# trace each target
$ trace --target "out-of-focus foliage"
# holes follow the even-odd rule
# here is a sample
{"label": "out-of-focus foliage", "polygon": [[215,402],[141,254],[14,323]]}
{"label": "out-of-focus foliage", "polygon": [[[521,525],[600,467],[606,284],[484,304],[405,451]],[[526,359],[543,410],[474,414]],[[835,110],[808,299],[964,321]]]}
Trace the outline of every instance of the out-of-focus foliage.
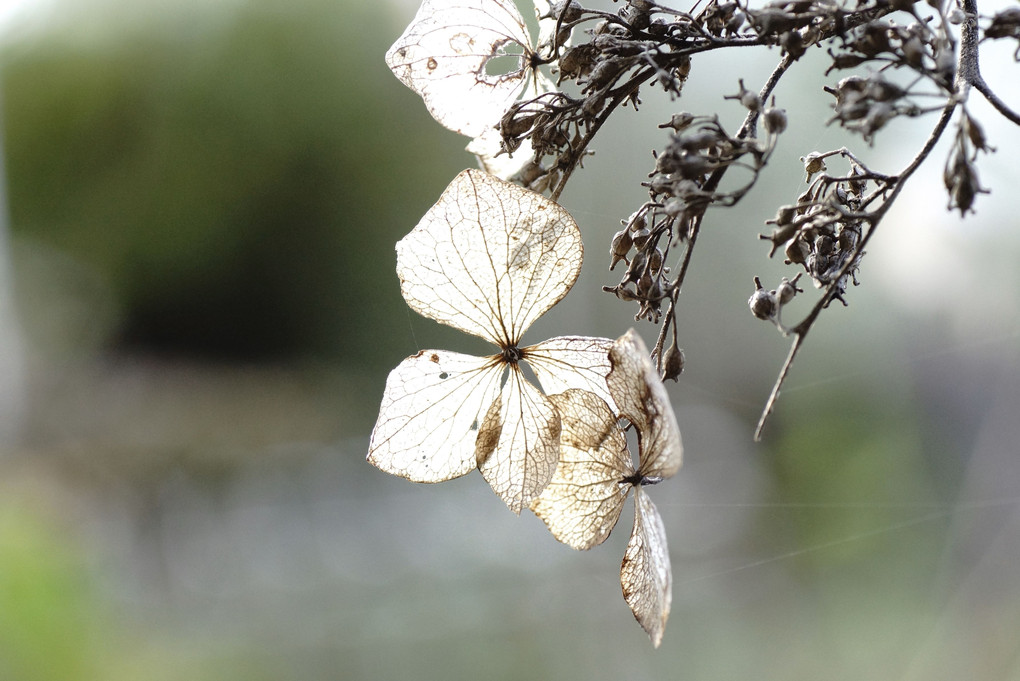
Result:
{"label": "out-of-focus foliage", "polygon": [[11,504],[9,498],[0,503],[0,678],[21,681],[49,681],[55,679],[98,680],[103,633],[98,602],[93,593],[81,560],[68,545],[68,538],[22,504]]}
{"label": "out-of-focus foliage", "polygon": [[[352,364],[375,359],[407,326],[392,277],[393,245],[437,192],[410,178],[435,167],[438,186],[460,163],[424,113],[407,112],[412,95],[387,86],[391,78],[381,58],[371,59],[392,29],[365,3],[312,1],[291,4],[267,0],[242,6],[226,21],[204,23],[199,15],[187,32],[156,21],[81,43],[48,33],[7,49],[3,77],[11,217],[14,231],[76,256],[108,278],[121,309],[121,337],[130,343],[180,354],[234,358],[340,355]],[[370,343],[363,337],[365,327],[377,331]]]}

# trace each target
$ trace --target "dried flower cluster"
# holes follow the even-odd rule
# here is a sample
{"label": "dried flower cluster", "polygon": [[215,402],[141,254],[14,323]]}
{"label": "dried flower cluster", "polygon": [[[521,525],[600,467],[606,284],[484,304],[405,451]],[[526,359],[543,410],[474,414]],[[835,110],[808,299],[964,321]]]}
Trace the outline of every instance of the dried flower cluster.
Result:
{"label": "dried flower cluster", "polygon": [[[937,114],[927,140],[903,169],[893,175],[871,169],[847,147],[823,152],[803,150],[807,188],[776,210],[770,233],[761,235],[795,272],[768,290],[756,275],[748,307],[794,340],[754,435],[758,438],[793,361],[820,312],[836,299],[846,305],[850,282],[857,286],[867,243],[916,169],[926,160],[957,114],[956,134],[943,172],[949,208],[972,213],[981,188],[976,169],[978,152],[994,152],[966,104],[975,89],[1006,119],[1020,125],[1020,116],[990,89],[980,75],[978,55],[982,40],[1020,40],[1020,13],[1014,7],[989,17],[978,14],[977,0],[781,0],[755,5],[713,0],[679,9],[648,0],[621,0],[612,12],[584,7],[575,0],[535,0],[538,35],[534,40],[513,0],[424,0],[413,21],[385,56],[398,79],[420,95],[437,122],[466,136],[482,170],[462,172],[413,231],[398,244],[398,272],[406,302],[421,314],[492,341],[500,352],[484,359],[428,349],[407,359],[389,376],[368,459],[381,468],[416,481],[437,482],[477,469],[514,512],[530,507],[562,542],[582,550],[602,542],[615,525],[628,492],[635,487],[636,520],[621,572],[625,599],[658,646],[670,605],[669,559],[661,519],[641,488],[674,474],[680,462],[680,434],[661,380],[679,378],[686,360],[678,342],[677,302],[709,209],[732,206],[750,194],[790,123],[772,93],[812,47],[827,51],[833,112],[830,121],[871,146],[891,120]],[[639,107],[645,85],[677,101],[699,53],[735,48],[777,53],[776,67],[756,92],[737,77],[724,105],[742,107],[745,121],[736,131],[725,129],[715,111],[679,111],[661,126],[669,135],[644,180],[650,198],[623,220],[609,247],[609,270],[623,264],[621,280],[603,290],[638,306],[635,318],[660,326],[650,354],[632,330],[616,340],[565,336],[522,348],[521,334],[572,287],[581,262],[581,233],[557,200],[609,116],[623,106]],[[784,322],[781,311],[800,292],[802,275],[821,291],[810,311],[794,325]],[[634,428],[639,436],[638,466],[633,465],[621,427]],[[541,391],[525,379],[518,366],[526,361],[541,384]],[[726,174],[739,173],[737,188],[719,189]],[[831,174],[825,161],[839,160],[845,171]]]}

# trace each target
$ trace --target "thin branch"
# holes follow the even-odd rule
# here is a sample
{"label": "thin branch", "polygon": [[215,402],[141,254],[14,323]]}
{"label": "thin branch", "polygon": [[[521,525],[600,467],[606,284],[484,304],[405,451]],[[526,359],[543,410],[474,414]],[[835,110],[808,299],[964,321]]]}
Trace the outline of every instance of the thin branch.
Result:
{"label": "thin branch", "polygon": [[975,90],[982,94],[996,110],[1006,118],[1015,124],[1020,125],[1020,115],[1009,108],[991,89],[980,75],[977,80],[971,82]]}
{"label": "thin branch", "polygon": [[[694,247],[698,237],[704,217],[703,212],[694,219],[689,229],[686,247],[683,260],[670,292],[666,314],[655,345],[651,354],[660,357],[670,325],[675,322],[675,309],[690,262]],[[781,78],[795,61],[788,53],[779,62],[763,86],[759,94],[760,101],[765,101],[775,88]],[[742,139],[754,134],[759,116],[758,111],[749,111],[736,136]],[[713,172],[702,188],[712,193],[721,182],[727,168],[723,167]]]}
{"label": "thin branch", "polygon": [[960,57],[957,75],[957,87],[965,97],[967,88],[971,86],[984,96],[995,109],[1006,118],[1015,124],[1020,125],[1020,115],[1003,102],[998,96],[988,85],[980,72],[979,51],[980,39],[978,34],[977,15],[977,0],[963,0],[963,9],[967,16],[967,20],[961,25],[961,38]]}
{"label": "thin branch", "polygon": [[577,167],[587,147],[598,131],[617,107],[637,92],[641,85],[654,76],[657,71],[653,68],[649,68],[634,75],[631,79],[617,94],[590,126],[580,144],[575,151],[576,160],[563,170],[563,173],[550,197],[552,201],[558,201],[560,196],[573,172]]}
{"label": "thin branch", "polygon": [[806,335],[806,331],[802,334],[796,334],[786,359],[783,364],[778,377],[769,396],[759,420],[754,433],[754,441],[760,441],[762,431],[768,419],[771,415],[778,400],[781,388]]}
{"label": "thin branch", "polygon": [[805,338],[822,311],[832,300],[838,283],[858,264],[858,256],[864,252],[864,248],[875,232],[881,220],[886,214],[910,177],[929,155],[947,127],[959,102],[956,98],[951,98],[944,107],[941,115],[923,147],[902,172],[897,175],[899,179],[881,205],[867,218],[871,226],[858,245],[853,257],[849,257],[807,316],[791,330],[794,336],[790,352],[775,382],[771,393],[760,418],[754,434],[754,440],[759,442],[764,427],[772,413],[781,388],[786,379],[791,365]]}

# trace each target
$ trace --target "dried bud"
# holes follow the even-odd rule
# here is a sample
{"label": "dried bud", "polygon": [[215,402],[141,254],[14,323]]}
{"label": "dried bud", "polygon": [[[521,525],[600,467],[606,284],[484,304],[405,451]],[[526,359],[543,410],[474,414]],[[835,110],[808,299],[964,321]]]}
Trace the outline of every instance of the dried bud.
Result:
{"label": "dried bud", "polygon": [[649,187],[653,194],[672,194],[674,186],[674,181],[665,174],[657,173],[652,176],[649,183]]}
{"label": "dried bud", "polygon": [[810,253],[810,247],[802,238],[798,237],[791,240],[787,245],[785,250],[786,260],[787,264],[804,264]]}
{"label": "dried bud", "polygon": [[902,52],[904,60],[909,66],[915,69],[920,69],[923,65],[923,60],[925,56],[924,44],[919,37],[915,35],[904,41],[902,45]]}
{"label": "dried bud", "polygon": [[949,193],[949,209],[959,208],[961,216],[965,215],[967,211],[972,209],[973,203],[978,193],[988,193],[979,184],[975,167],[966,157],[962,145],[958,145],[957,151],[953,157],[953,161],[947,165],[944,174],[944,181]]}
{"label": "dried bud", "polygon": [[662,124],[657,127],[662,128],[670,127],[678,132],[688,127],[693,121],[695,119],[694,115],[687,112],[680,112],[672,115],[669,123]]}
{"label": "dried bud", "polygon": [[840,249],[845,253],[850,253],[855,249],[859,240],[860,236],[859,228],[841,223],[837,231],[837,237]]}
{"label": "dried bud", "polygon": [[878,74],[874,74],[868,81],[864,93],[865,97],[879,102],[893,101],[901,98],[907,93],[904,89],[897,85],[888,81]]}
{"label": "dried bud", "polygon": [[835,241],[830,235],[822,234],[816,237],[814,241],[814,250],[821,255],[826,256],[832,254],[835,249]]}
{"label": "dried bud", "polygon": [[561,78],[568,78],[575,79],[589,75],[594,65],[597,54],[597,50],[590,44],[583,44],[566,50],[559,59],[559,67]]}
{"label": "dried bud", "polygon": [[770,133],[777,135],[785,131],[787,124],[787,117],[785,109],[779,109],[774,107],[770,107],[765,111],[764,118],[764,127]]}
{"label": "dried bud", "polygon": [[663,267],[663,252],[656,247],[651,253],[649,257],[649,263],[648,268],[649,272],[657,275]]}
{"label": "dried bud", "polygon": [[756,289],[748,301],[749,306],[755,317],[765,320],[772,319],[775,315],[778,308],[775,292],[764,289],[758,277],[754,277],[754,281]]}
{"label": "dried bud", "polygon": [[975,150],[979,150],[987,153],[996,149],[987,145],[983,130],[979,124],[970,115],[965,112],[962,123],[963,128],[971,144],[974,146]]}
{"label": "dried bud", "polygon": [[803,290],[795,285],[802,274],[798,273],[792,281],[783,276],[781,283],[776,290],[776,294],[779,305],[784,305],[791,301],[798,292],[803,292]]}
{"label": "dried bud", "polygon": [[761,101],[758,94],[745,88],[742,78],[738,82],[740,89],[737,94],[724,97],[726,99],[738,99],[742,105],[750,111],[761,111]]}
{"label": "dried bud", "polygon": [[816,152],[812,152],[806,156],[799,158],[804,165],[807,175],[807,181],[810,181],[811,176],[818,172],[822,172],[826,170],[826,166],[824,161],[824,157]]}
{"label": "dried bud", "polygon": [[631,238],[632,236],[633,244],[640,249],[648,240],[651,234],[649,229],[642,227],[632,233]]}
{"label": "dried bud", "polygon": [[746,18],[743,13],[737,12],[726,22],[725,27],[726,31],[731,35],[735,35],[737,33],[744,23]]}
{"label": "dried bud", "polygon": [[553,19],[562,18],[562,23],[572,23],[579,20],[583,15],[583,7],[575,0],[558,0],[550,3],[550,7],[548,13],[539,17],[541,19]]}
{"label": "dried bud", "polygon": [[686,208],[686,204],[683,200],[676,197],[672,197],[665,202],[663,210],[670,218],[675,218],[683,214],[683,213]]}
{"label": "dried bud", "polygon": [[1016,7],[1011,7],[994,15],[990,24],[986,29],[984,33],[985,37],[991,39],[1006,38],[1011,37],[1016,38],[1020,38],[1020,8]]}
{"label": "dried bud", "polygon": [[673,173],[677,171],[679,167],[679,160],[677,155],[668,148],[657,155],[655,167],[656,172],[667,174]]}
{"label": "dried bud", "polygon": [[797,232],[800,226],[795,223],[791,222],[782,223],[776,222],[777,226],[772,232],[771,235],[759,234],[759,238],[765,240],[769,240],[773,243],[769,253],[769,257],[773,256],[776,249],[791,239]]}
{"label": "dried bud", "polygon": [[683,371],[685,364],[685,358],[682,349],[677,348],[675,338],[663,355],[663,371],[662,380],[671,379],[676,381]]}
{"label": "dried bud", "polygon": [[627,256],[632,246],[633,242],[629,230],[625,228],[615,234],[612,241],[610,251],[611,259],[610,270],[613,270],[618,262],[622,260],[629,263]]}

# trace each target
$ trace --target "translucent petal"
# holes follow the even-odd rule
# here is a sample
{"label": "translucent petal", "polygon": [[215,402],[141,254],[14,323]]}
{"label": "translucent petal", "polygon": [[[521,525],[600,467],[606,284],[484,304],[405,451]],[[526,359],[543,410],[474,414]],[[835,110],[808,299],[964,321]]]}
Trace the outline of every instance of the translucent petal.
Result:
{"label": "translucent petal", "polygon": [[524,330],[568,292],[579,274],[583,253],[579,228],[567,212],[557,204],[540,195],[477,170],[469,169],[459,174],[414,229],[397,244],[397,271],[406,303],[422,315],[489,340],[503,348],[516,347]]}
{"label": "translucent petal", "polygon": [[590,391],[609,404],[610,409],[614,408],[614,403],[610,394],[606,378],[611,368],[608,352],[613,345],[612,339],[593,337],[557,337],[522,349],[523,356],[537,377],[545,393],[550,395],[574,388]]}
{"label": "translucent petal", "polygon": [[630,486],[620,481],[634,472],[625,437],[618,425],[616,416],[605,402],[590,392],[576,389],[548,397],[559,410],[561,421],[560,460],[552,480],[531,506],[533,512],[544,521],[556,539],[576,549],[588,549],[603,542],[615,526],[622,510]]}
{"label": "translucent petal", "polygon": [[646,477],[668,478],[677,472],[682,462],[682,444],[680,432],[667,392],[649,358],[647,349],[638,335],[632,329],[614,342],[609,354],[612,368],[607,377],[608,386],[620,414],[632,422],[638,431],[640,443],[639,462],[639,472]]}
{"label": "translucent petal", "polygon": [[[412,22],[386,54],[386,64],[404,84],[422,97],[429,111],[441,125],[474,138],[496,123],[516,97],[527,75],[530,39],[522,17],[512,0],[424,0]],[[506,46],[511,46],[511,52],[526,53],[513,71],[500,74],[487,73],[487,62],[494,57],[503,56]]]}
{"label": "translucent petal", "polygon": [[368,461],[384,471],[418,482],[440,482],[464,475],[476,467],[475,449],[479,430],[486,411],[498,394],[503,366],[494,357],[481,358],[439,350],[424,350],[406,359],[391,372],[387,380],[379,415],[371,436]]}
{"label": "translucent petal", "polygon": [[648,634],[656,648],[660,644],[671,607],[671,569],[665,531],[660,515],[648,496],[639,485],[635,490],[635,522],[621,567],[621,581],[624,597],[636,619]]}
{"label": "translucent petal", "polygon": [[553,475],[559,456],[560,420],[557,411],[548,398],[528,383],[516,366],[511,366],[508,378],[499,396],[492,404],[483,422],[476,449],[477,466],[485,479],[513,512],[518,513],[545,489]]}

